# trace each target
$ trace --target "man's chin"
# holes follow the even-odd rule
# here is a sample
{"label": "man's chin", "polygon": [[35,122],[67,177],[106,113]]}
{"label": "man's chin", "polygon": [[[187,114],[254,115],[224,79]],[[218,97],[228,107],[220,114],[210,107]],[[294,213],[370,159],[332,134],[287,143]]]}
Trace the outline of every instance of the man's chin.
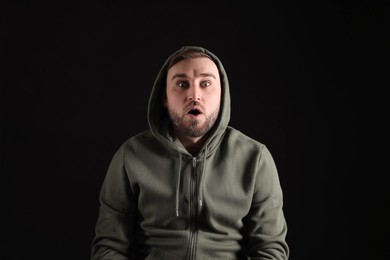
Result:
{"label": "man's chin", "polygon": [[189,126],[181,128],[180,131],[181,132],[186,136],[191,137],[202,137],[205,133],[206,135],[207,131],[203,126],[199,126],[199,125],[195,127],[192,125],[193,126]]}

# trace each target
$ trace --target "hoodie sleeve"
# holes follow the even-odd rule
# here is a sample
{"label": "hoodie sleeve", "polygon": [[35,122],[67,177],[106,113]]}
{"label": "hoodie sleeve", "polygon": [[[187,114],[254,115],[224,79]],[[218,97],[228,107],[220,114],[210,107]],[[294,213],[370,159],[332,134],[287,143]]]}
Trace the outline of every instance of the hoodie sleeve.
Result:
{"label": "hoodie sleeve", "polygon": [[289,249],[285,240],[287,231],[287,227],[283,212],[283,197],[278,175],[274,161],[268,149],[262,145],[262,150],[258,165],[256,178],[255,189],[252,203],[248,218],[249,237],[248,252],[249,259],[266,260],[264,259],[287,260],[289,256]]}
{"label": "hoodie sleeve", "polygon": [[125,168],[124,159],[125,150],[122,146],[114,156],[111,162],[101,189],[99,200],[100,204],[99,214],[95,229],[95,236],[92,243],[91,260],[102,260],[106,259],[115,260],[126,260],[130,258],[131,247],[133,243],[133,237],[135,218],[135,211],[136,207],[133,202],[133,198]]}

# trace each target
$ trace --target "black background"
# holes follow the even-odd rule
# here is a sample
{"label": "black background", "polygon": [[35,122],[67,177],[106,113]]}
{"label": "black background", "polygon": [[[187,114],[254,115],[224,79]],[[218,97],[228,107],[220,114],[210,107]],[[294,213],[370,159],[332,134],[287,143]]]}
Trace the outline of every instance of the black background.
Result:
{"label": "black background", "polygon": [[376,118],[386,105],[376,89],[387,86],[377,80],[389,70],[379,62],[384,61],[389,47],[389,6],[379,2],[337,1],[295,1],[249,4],[242,2],[196,2],[158,3],[144,2],[125,5],[81,2],[77,4],[2,4],[0,12],[1,29],[1,171],[5,203],[1,206],[2,224],[1,236],[3,248],[0,259],[88,259],[98,210],[98,194],[109,163],[114,153],[127,138],[147,128],[146,111],[150,89],[161,65],[172,52],[184,45],[201,45],[219,56],[227,71],[231,85],[232,109],[231,125],[268,146],[278,166],[285,202],[285,213],[289,229],[287,240],[291,249],[291,260],[388,259],[389,206],[390,198],[386,182],[383,177],[389,170],[378,166],[386,154],[377,149],[380,131]]}

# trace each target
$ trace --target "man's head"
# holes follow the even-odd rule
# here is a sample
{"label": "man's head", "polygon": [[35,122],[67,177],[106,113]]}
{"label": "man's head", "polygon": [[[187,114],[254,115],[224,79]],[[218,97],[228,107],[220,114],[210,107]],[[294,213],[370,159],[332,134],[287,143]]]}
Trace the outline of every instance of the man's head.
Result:
{"label": "man's head", "polygon": [[190,138],[201,138],[212,128],[219,114],[221,99],[221,85],[219,72],[218,68],[210,56],[203,52],[195,50],[186,50],[172,57],[168,66],[165,95],[163,102],[172,121],[174,130],[179,137]]}

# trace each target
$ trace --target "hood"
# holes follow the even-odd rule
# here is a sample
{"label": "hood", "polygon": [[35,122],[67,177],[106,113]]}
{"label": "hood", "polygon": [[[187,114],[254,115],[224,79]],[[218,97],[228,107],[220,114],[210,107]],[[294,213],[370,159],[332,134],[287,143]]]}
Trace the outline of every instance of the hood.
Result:
{"label": "hood", "polygon": [[181,51],[190,49],[202,51],[210,56],[217,66],[219,71],[222,91],[221,92],[221,102],[219,114],[214,126],[210,131],[212,131],[208,139],[203,146],[199,153],[202,153],[205,147],[207,147],[207,153],[212,152],[217,146],[228,125],[230,118],[230,96],[228,79],[224,68],[221,62],[217,56],[206,49],[202,47],[194,46],[184,46],[179,49],[168,57],[157,75],[152,88],[148,104],[147,118],[150,130],[155,137],[163,143],[182,153],[188,153],[183,146],[178,144],[170,134],[170,119],[167,110],[163,105],[162,100],[162,96],[164,95],[166,86],[166,78],[168,69],[168,65],[172,57]]}

